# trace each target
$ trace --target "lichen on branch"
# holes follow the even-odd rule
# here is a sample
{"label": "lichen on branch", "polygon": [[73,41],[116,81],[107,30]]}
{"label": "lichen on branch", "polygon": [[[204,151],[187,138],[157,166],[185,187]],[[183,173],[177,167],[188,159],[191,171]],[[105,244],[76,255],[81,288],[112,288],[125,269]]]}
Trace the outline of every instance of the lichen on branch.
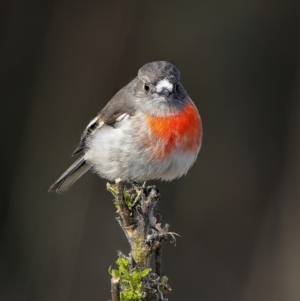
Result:
{"label": "lichen on branch", "polygon": [[[117,269],[109,268],[109,272],[111,276],[112,297],[112,301],[127,301],[131,300],[138,301],[161,301],[165,300],[164,295],[171,291],[167,276],[161,276],[161,260],[162,242],[168,240],[171,236],[171,242],[175,242],[175,233],[168,230],[169,226],[167,224],[162,228],[160,222],[161,216],[155,213],[160,195],[158,189],[154,186],[144,187],[133,182],[128,189],[123,181],[117,181],[113,185],[108,183],[107,188],[115,198],[114,202],[118,215],[117,220],[124,232],[128,240],[130,247],[129,257],[124,255],[118,251]],[[152,260],[154,263],[154,269],[150,268]]]}

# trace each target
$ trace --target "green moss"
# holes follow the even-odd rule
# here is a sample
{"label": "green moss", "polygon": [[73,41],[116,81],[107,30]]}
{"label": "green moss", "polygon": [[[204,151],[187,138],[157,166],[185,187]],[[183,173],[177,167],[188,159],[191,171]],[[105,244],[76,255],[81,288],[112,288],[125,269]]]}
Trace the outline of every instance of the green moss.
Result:
{"label": "green moss", "polygon": [[147,266],[147,262],[149,254],[149,248],[146,244],[144,238],[145,237],[138,235],[140,236],[135,237],[132,242],[132,250],[133,256],[138,266]]}
{"label": "green moss", "polygon": [[129,269],[129,264],[126,258],[119,257],[116,263],[118,268],[116,269],[109,268],[109,272],[111,276],[119,279],[121,291],[120,294],[121,301],[127,301],[131,300],[136,301],[141,301],[143,297],[143,278],[147,276],[150,271],[149,269],[144,269],[140,271],[135,267],[131,272]]}

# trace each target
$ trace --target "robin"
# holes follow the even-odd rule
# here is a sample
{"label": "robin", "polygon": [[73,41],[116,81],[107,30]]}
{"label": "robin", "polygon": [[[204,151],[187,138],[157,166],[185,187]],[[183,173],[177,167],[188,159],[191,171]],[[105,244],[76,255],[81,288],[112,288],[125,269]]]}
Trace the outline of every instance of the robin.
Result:
{"label": "robin", "polygon": [[173,64],[163,61],[155,61],[147,64],[140,68],[136,77],[113,97],[96,117],[90,121],[83,133],[79,144],[72,155],[81,155],[79,159],[72,164],[50,188],[48,192],[55,191],[60,194],[66,192],[74,183],[78,179],[90,169],[104,178],[112,181],[118,178],[124,181],[144,182],[148,180],[157,179],[169,181],[185,175],[196,159],[201,146],[202,132],[202,123],[197,109],[180,82],[180,72]]}

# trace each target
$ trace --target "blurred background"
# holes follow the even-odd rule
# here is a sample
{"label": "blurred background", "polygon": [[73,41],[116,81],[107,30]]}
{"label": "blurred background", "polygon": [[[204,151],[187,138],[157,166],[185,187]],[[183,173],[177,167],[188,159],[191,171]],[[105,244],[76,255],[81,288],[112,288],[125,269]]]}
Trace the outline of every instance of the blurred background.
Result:
{"label": "blurred background", "polygon": [[168,300],[288,301],[300,299],[300,175],[299,0],[191,1],[107,1],[81,0],[69,1],[5,0],[0,3],[0,30],[1,140],[0,253],[0,300],[35,301],[89,301],[110,299],[110,278],[106,269],[117,259],[116,249],[128,253],[127,242],[115,219],[116,214],[111,195],[105,190],[106,181],[91,173],[86,174],[66,195],[47,194],[48,187],[74,160],[71,155],[85,126],[116,92],[133,78],[142,65],[153,60],[168,60],[180,68],[183,84],[201,112],[204,129],[203,146],[197,161],[186,177],[170,183],[156,183],[163,194],[158,209],[171,230],[181,234],[176,247],[166,244],[163,251],[163,269],[173,289]]}

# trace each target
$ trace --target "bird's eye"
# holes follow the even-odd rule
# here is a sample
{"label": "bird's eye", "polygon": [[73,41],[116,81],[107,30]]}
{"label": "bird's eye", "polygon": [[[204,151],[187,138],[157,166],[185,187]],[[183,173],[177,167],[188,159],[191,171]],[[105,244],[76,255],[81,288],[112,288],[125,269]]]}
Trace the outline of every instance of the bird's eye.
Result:
{"label": "bird's eye", "polygon": [[179,91],[179,84],[177,82],[175,85],[175,90],[177,94]]}
{"label": "bird's eye", "polygon": [[145,83],[147,84],[144,84],[144,90],[147,92],[149,92],[150,88],[149,84]]}

